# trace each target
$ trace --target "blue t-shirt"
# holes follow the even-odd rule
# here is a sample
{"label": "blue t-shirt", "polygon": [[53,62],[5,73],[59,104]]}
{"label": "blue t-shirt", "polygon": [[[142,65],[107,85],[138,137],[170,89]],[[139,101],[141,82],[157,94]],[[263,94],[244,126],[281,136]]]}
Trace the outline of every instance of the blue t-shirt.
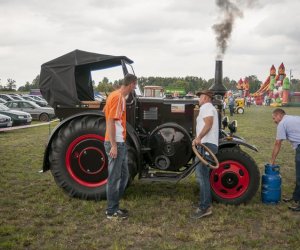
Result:
{"label": "blue t-shirt", "polygon": [[235,100],[233,96],[229,96],[231,97],[228,97],[228,102],[229,106],[234,106],[235,102]]}
{"label": "blue t-shirt", "polygon": [[279,140],[289,140],[295,150],[300,143],[300,116],[298,116],[284,115],[282,119],[279,123],[277,127],[277,132],[276,139]]}

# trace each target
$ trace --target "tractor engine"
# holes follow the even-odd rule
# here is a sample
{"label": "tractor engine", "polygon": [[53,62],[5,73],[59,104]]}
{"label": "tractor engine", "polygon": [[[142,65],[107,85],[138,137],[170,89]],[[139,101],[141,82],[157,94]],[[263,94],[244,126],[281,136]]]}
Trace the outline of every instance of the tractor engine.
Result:
{"label": "tractor engine", "polygon": [[153,167],[162,170],[177,171],[186,164],[187,164],[190,159],[192,154],[191,146],[191,138],[184,128],[175,123],[167,123],[158,127],[152,131],[149,137],[149,141],[148,145],[152,150],[148,153],[152,163],[154,163]]}

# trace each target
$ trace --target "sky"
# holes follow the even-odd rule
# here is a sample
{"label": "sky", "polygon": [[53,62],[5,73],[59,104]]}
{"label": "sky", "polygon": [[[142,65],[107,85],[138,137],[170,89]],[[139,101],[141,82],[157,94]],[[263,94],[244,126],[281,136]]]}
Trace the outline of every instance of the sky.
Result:
{"label": "sky", "polygon": [[[214,77],[215,63],[216,58],[223,60],[223,75],[235,80],[252,75],[256,75],[260,81],[265,81],[273,63],[277,70],[279,66],[283,61],[288,77],[292,73],[293,78],[300,79],[300,0],[162,0],[53,0],[49,1],[41,0],[0,0],[0,85],[6,85],[8,77],[15,80],[18,87],[32,81],[40,72],[40,66],[44,63],[76,49],[102,54],[117,55],[125,55],[134,61],[133,68],[138,77],[160,76],[165,77],[179,77],[192,76],[201,77],[207,80]],[[218,35],[213,27],[223,23],[229,13],[231,25],[222,44],[228,48],[222,50],[216,41]],[[222,9],[219,7],[225,2],[229,4]],[[112,74],[109,79],[117,77]],[[101,77],[95,74],[94,78]]]}

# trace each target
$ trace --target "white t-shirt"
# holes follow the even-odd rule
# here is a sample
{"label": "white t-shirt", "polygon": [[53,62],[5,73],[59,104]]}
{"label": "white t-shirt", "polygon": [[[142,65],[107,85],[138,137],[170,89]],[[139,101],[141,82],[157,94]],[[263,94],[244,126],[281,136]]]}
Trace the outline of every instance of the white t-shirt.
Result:
{"label": "white t-shirt", "polygon": [[212,127],[206,135],[202,138],[201,143],[210,143],[214,144],[218,146],[219,136],[219,129],[218,114],[216,108],[211,104],[213,103],[204,103],[200,108],[198,118],[197,116],[196,135],[198,136],[202,130],[205,124],[204,122],[204,118],[212,116],[213,118],[213,123]]}

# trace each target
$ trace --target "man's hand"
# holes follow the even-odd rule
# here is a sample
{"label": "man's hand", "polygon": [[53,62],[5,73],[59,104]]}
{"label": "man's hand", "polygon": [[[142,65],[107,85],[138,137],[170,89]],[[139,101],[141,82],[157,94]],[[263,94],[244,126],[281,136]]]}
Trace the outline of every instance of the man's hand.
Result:
{"label": "man's hand", "polygon": [[110,151],[109,154],[111,158],[116,158],[117,156],[117,146],[115,145],[116,146],[112,146]]}
{"label": "man's hand", "polygon": [[280,150],[281,146],[282,140],[275,140],[274,146],[273,149],[270,163],[273,165],[275,165],[275,161],[278,154]]}
{"label": "man's hand", "polygon": [[196,137],[192,142],[192,146],[196,146],[201,144],[201,139],[198,137]]}

